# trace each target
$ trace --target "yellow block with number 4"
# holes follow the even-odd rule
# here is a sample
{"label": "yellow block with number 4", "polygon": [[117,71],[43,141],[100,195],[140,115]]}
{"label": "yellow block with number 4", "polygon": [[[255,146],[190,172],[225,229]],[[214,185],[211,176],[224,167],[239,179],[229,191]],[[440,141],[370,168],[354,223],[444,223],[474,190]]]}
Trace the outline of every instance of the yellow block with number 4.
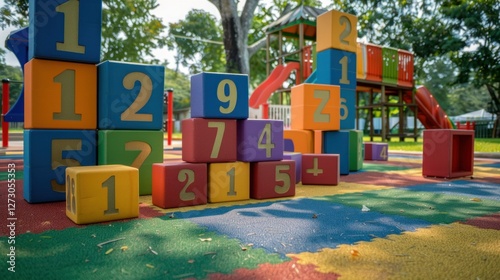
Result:
{"label": "yellow block with number 4", "polygon": [[137,168],[121,165],[101,165],[97,166],[88,166],[68,167],[66,170],[66,214],[75,224],[86,224],[138,217],[139,213],[139,172]]}
{"label": "yellow block with number 4", "polygon": [[210,163],[208,173],[209,173],[208,196],[208,201],[211,203],[246,200],[250,198],[250,164],[246,162],[238,162]]}

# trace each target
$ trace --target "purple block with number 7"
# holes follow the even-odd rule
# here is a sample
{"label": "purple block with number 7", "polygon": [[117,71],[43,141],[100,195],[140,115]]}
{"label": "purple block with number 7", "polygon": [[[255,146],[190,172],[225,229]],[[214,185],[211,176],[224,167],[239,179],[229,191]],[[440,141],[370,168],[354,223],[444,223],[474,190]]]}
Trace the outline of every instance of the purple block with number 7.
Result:
{"label": "purple block with number 7", "polygon": [[284,142],[283,133],[283,121],[277,120],[266,120],[249,119],[245,120],[239,120],[237,123],[237,157],[238,161],[250,162],[265,161],[274,161],[283,159]]}

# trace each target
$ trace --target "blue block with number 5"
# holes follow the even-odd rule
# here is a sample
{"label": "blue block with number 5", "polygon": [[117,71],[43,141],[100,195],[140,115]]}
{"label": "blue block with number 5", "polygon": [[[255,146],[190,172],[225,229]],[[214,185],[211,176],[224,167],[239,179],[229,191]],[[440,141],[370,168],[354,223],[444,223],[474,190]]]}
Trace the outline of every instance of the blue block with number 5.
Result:
{"label": "blue block with number 5", "polygon": [[163,126],[163,100],[165,67],[158,65],[150,65],[112,61],[106,61],[98,64],[98,125],[99,129],[119,129],[160,130]]}
{"label": "blue block with number 5", "polygon": [[31,203],[37,203],[59,201],[65,201],[65,171],[67,167],[96,165],[96,134],[95,130],[24,130],[24,175],[23,190],[25,200]]}
{"label": "blue block with number 5", "polygon": [[87,0],[83,1],[73,0],[53,0],[49,1],[35,0],[29,0],[29,45],[28,50],[29,61],[33,58],[40,58],[53,60],[68,61],[96,64],[100,61],[101,31],[102,25],[102,0]]}
{"label": "blue block with number 5", "polygon": [[350,132],[345,130],[339,131],[323,131],[323,153],[328,154],[339,154],[340,158],[340,166],[339,170],[341,175],[348,175],[350,170],[349,160],[350,152]]}
{"label": "blue block with number 5", "polygon": [[152,194],[152,167],[153,163],[163,163],[163,153],[164,135],[163,131],[145,130],[98,130],[98,165],[108,165],[119,164],[134,167],[139,170],[139,195],[148,195]]}
{"label": "blue block with number 5", "polygon": [[200,73],[191,77],[191,117],[196,118],[213,118],[236,119],[244,119],[248,118],[248,75],[238,74],[214,73]]}

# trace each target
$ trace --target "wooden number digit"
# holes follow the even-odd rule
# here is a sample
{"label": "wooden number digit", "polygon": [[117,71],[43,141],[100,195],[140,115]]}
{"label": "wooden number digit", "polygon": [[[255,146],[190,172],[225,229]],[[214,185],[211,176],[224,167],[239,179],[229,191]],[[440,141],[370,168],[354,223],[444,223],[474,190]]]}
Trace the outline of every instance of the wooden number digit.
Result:
{"label": "wooden number digit", "polygon": [[341,16],[339,20],[341,26],[345,25],[345,27],[341,34],[340,35],[340,41],[342,44],[349,45],[350,43],[346,38],[350,35],[352,28],[350,20],[345,16]]}
{"label": "wooden number digit", "polygon": [[151,122],[153,118],[152,114],[136,113],[145,106],[144,105],[149,101],[153,90],[153,84],[151,78],[147,75],[141,72],[131,72],[124,77],[123,81],[123,85],[126,89],[131,90],[134,88],[136,81],[139,81],[141,85],[139,93],[134,101],[121,115],[121,121],[138,121]]}
{"label": "wooden number digit", "polygon": [[340,114],[340,120],[344,120],[347,119],[349,113],[348,108],[346,104],[347,102],[345,98],[340,98],[341,103],[340,106],[341,113]]}
{"label": "wooden number digit", "polygon": [[225,130],[225,123],[223,122],[208,122],[208,127],[211,128],[216,128],[217,130],[215,139],[210,158],[217,158],[219,154],[224,134]]}
{"label": "wooden number digit", "polygon": [[82,116],[81,114],[76,114],[75,109],[76,104],[75,95],[75,70],[67,69],[58,75],[54,77],[53,82],[61,84],[61,112],[53,113],[53,120],[81,120]]}
{"label": "wooden number digit", "polygon": [[107,208],[104,212],[104,215],[115,214],[119,212],[119,211],[116,207],[116,203],[115,198],[116,200],[115,194],[116,196],[115,187],[115,177],[116,176],[112,175],[107,180],[102,183],[102,188],[107,188]]}
{"label": "wooden number digit", "polygon": [[185,182],[185,184],[181,191],[179,196],[182,201],[190,201],[195,199],[195,194],[192,192],[187,192],[188,187],[194,182],[194,171],[189,169],[183,169],[179,171],[178,176],[178,181],[181,182]]}
{"label": "wooden number digit", "polygon": [[[223,79],[219,84],[217,90],[217,97],[220,102],[227,103],[227,107],[220,106],[219,111],[223,114],[228,114],[232,112],[235,108],[237,101],[237,89],[235,83],[231,80],[227,79]],[[226,84],[228,87],[228,94],[226,94]]]}
{"label": "wooden number digit", "polygon": [[314,113],[313,120],[315,122],[330,122],[330,114],[326,114],[322,112],[326,106],[326,105],[330,98],[330,91],[326,90],[315,90],[314,93],[314,98],[318,98],[321,99],[320,103],[316,109]]}
{"label": "wooden number digit", "polygon": [[381,151],[379,155],[380,157],[381,158],[385,160],[385,158],[386,160],[388,156],[387,153],[387,146],[383,146]]}
{"label": "wooden number digit", "polygon": [[68,175],[66,178],[66,202],[67,210],[74,214],[76,214],[76,207],[75,188],[75,180]]}
{"label": "wooden number digit", "polygon": [[[82,140],[78,139],[53,139],[51,146],[51,163],[52,161],[51,168],[55,171],[59,167],[64,166],[68,167],[75,166],[80,166],[80,162],[77,160],[69,158],[63,158],[63,151],[74,150],[82,150]],[[66,186],[62,184],[58,184],[54,178],[51,182],[52,190],[58,192],[65,192]]]}
{"label": "wooden number digit", "polygon": [[[275,192],[278,194],[283,194],[289,191],[291,184],[291,180],[290,175],[285,172],[290,171],[290,165],[277,165],[275,169],[275,180],[276,182],[280,181],[284,183],[282,186],[278,185],[275,185]],[[282,171],[286,171],[284,172],[280,172]]]}
{"label": "wooden number digit", "polygon": [[[266,151],[266,158],[270,158],[272,154],[272,150],[275,146],[271,139],[272,133],[271,128],[271,124],[269,123],[267,124],[266,124],[259,138],[258,145],[258,149],[265,149]],[[265,143],[263,143],[264,138],[265,136]]]}
{"label": "wooden number digit", "polygon": [[340,60],[341,67],[342,66],[340,83],[349,85],[350,83],[349,79],[348,78],[348,58],[349,57],[345,56]]}
{"label": "wooden number digit", "polygon": [[309,169],[306,170],[306,174],[307,173],[313,174],[313,176],[318,176],[319,174],[323,174],[323,169],[319,169],[318,166],[318,158],[314,158],[313,161],[313,168]]}
{"label": "wooden number digit", "polygon": [[85,46],[79,45],[78,39],[79,37],[79,0],[70,0],[56,7],[56,11],[64,14],[64,33],[63,42],[56,42],[56,49],[59,51],[64,51],[76,53],[85,53]]}
{"label": "wooden number digit", "polygon": [[226,194],[229,196],[236,196],[237,194],[237,192],[235,190],[235,167],[233,167],[227,172],[227,176],[228,174],[230,180],[229,185],[229,192]]}
{"label": "wooden number digit", "polygon": [[128,151],[135,151],[139,150],[140,152],[139,154],[132,163],[131,166],[139,169],[150,154],[151,152],[151,147],[148,143],[139,141],[130,141],[132,142],[127,142],[125,145],[125,150]]}

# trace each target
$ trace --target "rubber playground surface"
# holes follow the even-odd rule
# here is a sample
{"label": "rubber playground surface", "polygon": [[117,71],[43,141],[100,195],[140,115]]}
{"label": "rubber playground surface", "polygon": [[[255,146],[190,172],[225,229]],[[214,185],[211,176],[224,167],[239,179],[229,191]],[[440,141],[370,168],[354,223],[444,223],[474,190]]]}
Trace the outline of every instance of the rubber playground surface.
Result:
{"label": "rubber playground surface", "polygon": [[[150,196],[140,197],[140,218],[82,226],[75,225],[65,216],[65,202],[38,204],[27,204],[22,197],[23,160],[21,151],[0,156],[0,198],[2,226],[0,231],[1,265],[0,279],[500,279],[500,159],[475,159],[473,177],[453,179],[424,178],[421,174],[421,154],[389,153],[389,161],[365,161],[362,171],[343,176],[338,186],[297,186],[295,197],[275,200],[252,200],[173,209],[162,209],[152,206]],[[10,162],[16,165],[15,220],[8,220],[7,166]],[[180,159],[180,151],[165,150],[165,161]],[[10,255],[15,254],[15,272],[8,271]],[[6,226],[15,221],[15,234]]]}

